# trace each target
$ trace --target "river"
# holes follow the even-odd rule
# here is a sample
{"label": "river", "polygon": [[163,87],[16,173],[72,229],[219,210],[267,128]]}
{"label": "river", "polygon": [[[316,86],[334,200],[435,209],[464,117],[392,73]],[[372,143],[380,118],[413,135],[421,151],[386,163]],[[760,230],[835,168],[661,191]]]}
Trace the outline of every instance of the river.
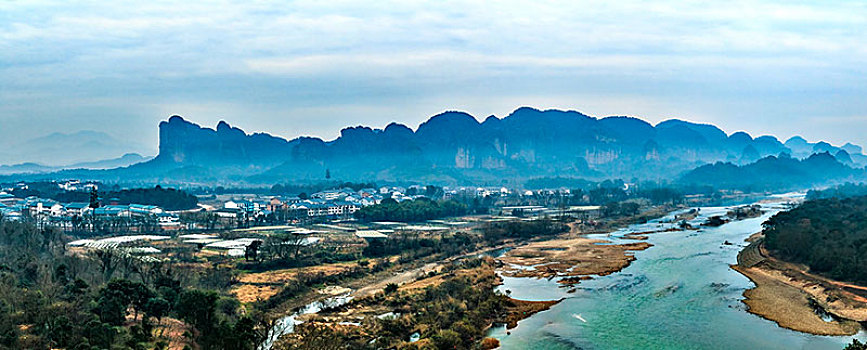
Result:
{"label": "river", "polygon": [[[637,260],[620,272],[579,283],[576,293],[568,293],[553,281],[531,278],[505,278],[500,290],[509,290],[513,298],[529,300],[550,300],[565,298],[561,303],[520,322],[516,328],[507,331],[502,327],[492,329],[489,335],[500,340],[502,349],[784,349],[841,350],[853,337],[836,337],[816,336],[784,329],[769,321],[747,312],[742,293],[753,286],[752,281],[728,267],[736,262],[737,253],[745,244],[744,239],[760,230],[763,222],[783,207],[763,204],[769,211],[761,217],[728,223],[722,226],[691,231],[676,231],[651,234],[647,241],[655,246],[635,253]],[[619,243],[625,234],[673,227],[673,215],[644,224],[631,226],[608,235],[594,235]],[[722,207],[701,207],[701,215],[692,223],[697,224],[710,216],[724,214],[727,209]],[[854,337],[866,340],[867,334],[863,331]]]}

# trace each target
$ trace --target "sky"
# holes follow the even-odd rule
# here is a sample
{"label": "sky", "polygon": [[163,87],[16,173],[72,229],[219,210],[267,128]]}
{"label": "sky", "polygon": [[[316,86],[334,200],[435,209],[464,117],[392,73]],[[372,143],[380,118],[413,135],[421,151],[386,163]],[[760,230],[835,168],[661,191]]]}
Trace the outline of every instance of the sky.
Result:
{"label": "sky", "polygon": [[744,130],[755,136],[772,133],[782,140],[799,134],[810,140],[867,145],[867,3],[860,1],[605,1],[383,1],[369,2],[333,1],[121,2],[69,2],[0,0],[0,147],[55,132],[100,131],[156,151],[159,121],[176,114],[211,128],[222,119],[249,132],[262,131],[289,138],[307,134],[333,140],[343,127],[357,125],[383,127],[394,120],[413,127],[444,110],[463,110],[482,120],[489,115],[504,116],[520,106],[577,110],[592,116],[629,115],[654,123],[673,118],[714,124],[729,133]]}

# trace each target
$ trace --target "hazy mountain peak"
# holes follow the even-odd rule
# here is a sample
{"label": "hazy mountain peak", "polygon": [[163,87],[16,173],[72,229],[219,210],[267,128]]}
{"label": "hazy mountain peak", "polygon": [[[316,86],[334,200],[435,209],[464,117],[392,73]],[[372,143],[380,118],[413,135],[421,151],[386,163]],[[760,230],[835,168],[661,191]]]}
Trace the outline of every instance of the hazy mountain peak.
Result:
{"label": "hazy mountain peak", "polygon": [[806,144],[807,142],[808,141],[801,136],[797,135],[791,137],[786,141],[787,145],[789,143],[793,143]]}
{"label": "hazy mountain peak", "polygon": [[90,162],[119,157],[125,153],[149,153],[153,151],[142,145],[125,139],[116,138],[104,132],[91,130],[79,130],[71,132],[55,132],[19,143],[0,148],[0,162],[8,164],[25,163],[40,163],[46,166],[58,167],[81,162]]}
{"label": "hazy mountain peak", "polygon": [[844,144],[841,148],[847,151],[850,155],[855,154],[862,154],[863,151],[861,146],[846,142],[848,143]]}
{"label": "hazy mountain peak", "polygon": [[746,142],[752,141],[753,139],[751,135],[744,131],[739,131],[729,135],[729,137],[728,138],[733,141]]}
{"label": "hazy mountain peak", "polygon": [[392,122],[385,127],[384,132],[390,134],[401,134],[405,135],[414,133],[412,129],[405,125],[396,122]]}
{"label": "hazy mountain peak", "polygon": [[824,141],[820,141],[813,146],[813,151],[816,152],[825,152],[829,153],[834,151],[838,149],[829,143]]}
{"label": "hazy mountain peak", "polygon": [[850,154],[844,149],[840,149],[837,153],[834,154],[834,158],[841,162],[845,164],[849,164],[853,162]]}
{"label": "hazy mountain peak", "polygon": [[490,116],[486,117],[482,124],[489,123],[495,123],[502,120],[494,115],[488,115]]}
{"label": "hazy mountain peak", "polygon": [[168,120],[167,122],[170,123],[188,123],[192,124],[192,123],[185,120],[182,116],[176,115],[172,115]]}
{"label": "hazy mountain peak", "polygon": [[478,128],[481,124],[475,118],[467,113],[458,111],[446,111],[430,118],[426,121],[420,124],[416,132],[418,135],[439,134],[443,136],[449,135],[454,136],[455,132],[465,133],[472,132]]}
{"label": "hazy mountain peak", "polygon": [[375,130],[370,127],[360,125],[358,126],[344,128],[340,131],[341,137],[350,137],[358,135],[369,134],[374,134],[380,130]]}

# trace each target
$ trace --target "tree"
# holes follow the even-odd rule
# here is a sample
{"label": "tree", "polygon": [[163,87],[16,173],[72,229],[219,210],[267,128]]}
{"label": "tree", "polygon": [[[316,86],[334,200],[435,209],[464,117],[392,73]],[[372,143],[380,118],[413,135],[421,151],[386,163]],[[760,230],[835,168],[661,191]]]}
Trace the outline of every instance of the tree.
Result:
{"label": "tree", "polygon": [[138,312],[144,309],[146,302],[153,296],[153,292],[142,283],[129,281],[124,279],[113,280],[100,290],[97,306],[98,313],[102,321],[114,325],[118,325],[122,324],[125,318],[127,309],[132,306],[135,314],[133,318],[137,318]]}
{"label": "tree", "polygon": [[154,297],[149,299],[144,306],[144,311],[147,316],[157,319],[157,323],[160,324],[163,316],[167,315],[171,308],[170,303],[166,299],[159,297]]}
{"label": "tree", "polygon": [[102,248],[100,249],[91,250],[89,254],[96,258],[100,266],[104,282],[111,279],[121,260],[120,252],[115,249],[109,248]]}
{"label": "tree", "polygon": [[176,312],[181,319],[191,324],[200,331],[206,331],[210,329],[214,326],[216,303],[219,298],[218,294],[212,291],[194,290],[186,290],[180,294],[175,307]]}
{"label": "tree", "polygon": [[124,295],[115,291],[103,289],[103,292],[101,292],[95,308],[93,311],[99,318],[101,322],[114,326],[121,326],[125,320],[127,307],[129,305],[124,302]]}
{"label": "tree", "polygon": [[90,208],[95,209],[100,207],[99,196],[99,195],[97,190],[95,186],[91,191],[90,193],[89,206]]}
{"label": "tree", "polygon": [[456,349],[461,347],[462,341],[460,334],[454,331],[449,329],[445,329],[437,332],[432,338],[433,343],[436,348],[444,350],[449,349]]}
{"label": "tree", "polygon": [[852,343],[847,346],[844,350],[867,350],[867,344],[862,343],[857,339],[853,339]]}
{"label": "tree", "polygon": [[253,240],[245,249],[245,261],[258,261],[258,250],[262,244],[262,240]]}
{"label": "tree", "polygon": [[7,303],[4,300],[0,299],[0,348],[15,348],[19,338],[18,327],[12,318],[9,312]]}
{"label": "tree", "polygon": [[276,343],[274,349],[277,350],[332,350],[355,349],[371,349],[372,347],[363,340],[349,335],[332,327],[314,322],[309,322],[296,326],[294,334],[298,337],[287,337],[287,340]]}

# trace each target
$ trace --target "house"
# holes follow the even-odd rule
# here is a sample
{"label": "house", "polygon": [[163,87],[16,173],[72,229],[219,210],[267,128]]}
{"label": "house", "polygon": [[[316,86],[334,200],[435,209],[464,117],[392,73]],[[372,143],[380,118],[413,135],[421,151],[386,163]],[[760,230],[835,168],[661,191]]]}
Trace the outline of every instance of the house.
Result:
{"label": "house", "polygon": [[5,207],[7,208],[0,208],[0,216],[3,220],[14,221],[20,221],[22,217],[22,215],[20,211],[15,209],[16,208]]}
{"label": "house", "polygon": [[71,203],[65,205],[66,215],[71,216],[83,216],[87,212],[91,210],[89,203],[79,202]]}
{"label": "house", "polygon": [[68,180],[68,181],[60,183],[57,184],[59,188],[64,190],[67,191],[77,191],[81,183],[79,180]]}
{"label": "house", "polygon": [[344,201],[340,201],[329,204],[329,216],[337,216],[352,215],[361,208],[358,204],[352,202]]}
{"label": "house", "polygon": [[245,211],[240,208],[237,207],[233,208],[225,208],[214,211],[214,212],[219,218],[228,219],[238,219],[244,217]]}
{"label": "house", "polygon": [[128,205],[131,216],[141,216],[156,215],[164,213],[163,209],[157,206],[149,205],[133,204]]}
{"label": "house", "polygon": [[95,217],[112,218],[112,217],[123,218],[127,218],[131,217],[131,213],[128,206],[118,205],[109,205],[93,209],[91,212]]}
{"label": "house", "polygon": [[14,204],[14,202],[18,202],[16,201],[20,200],[13,195],[5,192],[0,192],[0,203],[6,204],[7,206],[10,205]]}
{"label": "house", "polygon": [[343,190],[331,190],[325,191],[315,193],[311,195],[311,198],[318,199],[322,199],[328,201],[332,201],[344,198],[350,194]]}
{"label": "house", "polygon": [[279,197],[273,197],[269,200],[268,205],[268,210],[274,212],[288,207],[287,203],[281,198]]}
{"label": "house", "polygon": [[64,214],[65,209],[59,202],[51,200],[42,199],[34,197],[28,197],[25,201],[25,208],[29,214],[33,216],[42,215],[59,216]]}
{"label": "house", "polygon": [[311,203],[306,205],[309,218],[310,217],[319,217],[328,215],[328,208],[325,204],[321,203]]}

